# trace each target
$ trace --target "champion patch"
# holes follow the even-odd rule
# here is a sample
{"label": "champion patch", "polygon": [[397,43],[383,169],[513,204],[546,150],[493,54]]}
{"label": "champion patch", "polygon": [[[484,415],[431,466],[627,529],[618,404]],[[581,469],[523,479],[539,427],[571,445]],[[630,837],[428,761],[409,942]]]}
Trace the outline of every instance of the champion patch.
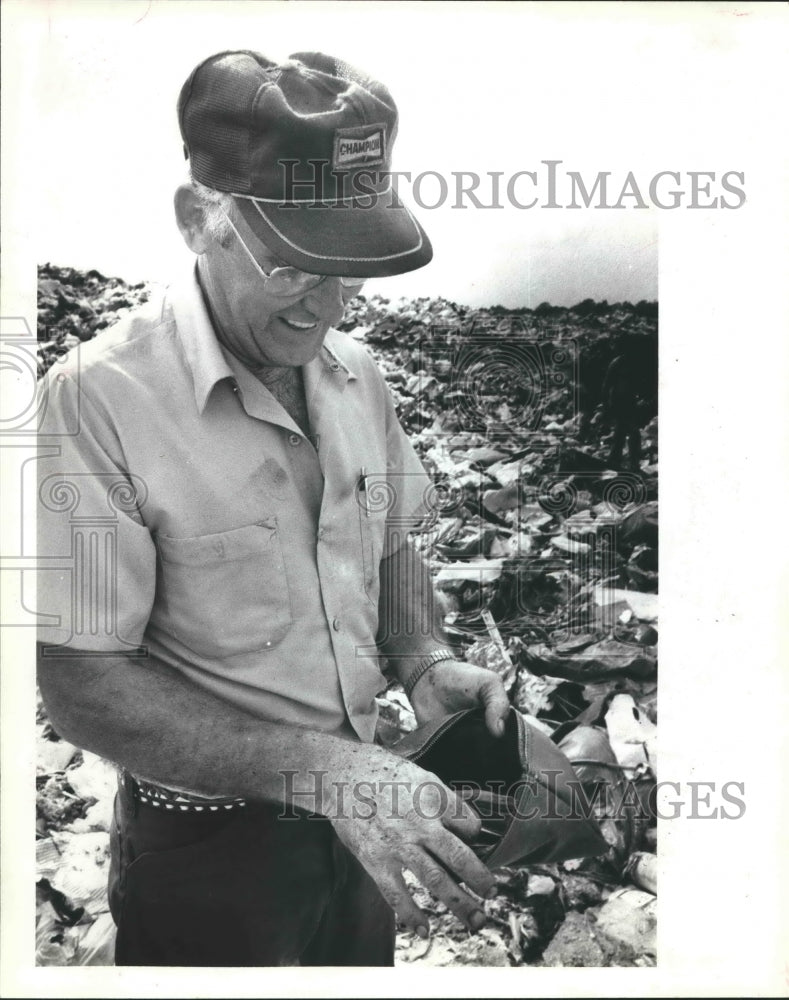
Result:
{"label": "champion patch", "polygon": [[348,167],[382,163],[385,159],[386,127],[383,123],[355,128],[341,129],[336,130],[334,140],[333,168]]}

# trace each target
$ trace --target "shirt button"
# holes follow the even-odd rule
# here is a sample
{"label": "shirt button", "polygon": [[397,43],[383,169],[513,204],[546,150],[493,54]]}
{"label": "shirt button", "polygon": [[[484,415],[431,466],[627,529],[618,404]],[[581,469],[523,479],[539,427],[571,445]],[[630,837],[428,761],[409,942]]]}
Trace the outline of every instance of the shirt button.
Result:
{"label": "shirt button", "polygon": [[335,631],[340,631],[341,627],[341,623],[339,618],[335,617],[332,622],[332,626]]}
{"label": "shirt button", "polygon": [[297,446],[301,444],[301,437],[297,434],[293,433],[289,435],[289,443],[293,446]]}

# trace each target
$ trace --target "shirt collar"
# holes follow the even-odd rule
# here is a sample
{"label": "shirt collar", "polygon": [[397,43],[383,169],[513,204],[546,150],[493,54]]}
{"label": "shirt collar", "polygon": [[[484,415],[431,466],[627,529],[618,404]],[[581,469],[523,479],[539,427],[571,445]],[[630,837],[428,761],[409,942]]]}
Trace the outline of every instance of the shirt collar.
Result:
{"label": "shirt collar", "polygon": [[349,354],[345,340],[338,331],[331,329],[327,332],[319,357],[331,368],[333,364],[339,364],[340,368],[345,372],[350,380],[355,380],[357,376],[349,364]]}
{"label": "shirt collar", "polygon": [[199,414],[203,412],[209,396],[215,385],[221,380],[234,377],[233,372],[226,361],[210,320],[200,287],[196,278],[196,263],[189,274],[169,288],[167,295],[175,317],[176,325],[186,358],[192,372],[195,400]]}
{"label": "shirt collar", "polygon": [[[215,334],[198,281],[195,263],[189,274],[170,287],[167,293],[186,358],[192,373],[196,405],[201,415],[215,385],[224,379],[235,379],[235,373]],[[337,364],[350,380],[358,378],[348,363],[347,346],[338,332],[330,328],[318,356],[305,367],[317,369],[323,366],[334,371]]]}

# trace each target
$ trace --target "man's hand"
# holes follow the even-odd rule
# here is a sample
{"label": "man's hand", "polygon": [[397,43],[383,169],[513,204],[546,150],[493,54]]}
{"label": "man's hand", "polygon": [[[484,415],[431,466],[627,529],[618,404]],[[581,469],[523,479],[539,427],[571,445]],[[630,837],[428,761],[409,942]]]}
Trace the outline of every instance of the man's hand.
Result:
{"label": "man's hand", "polygon": [[[416,661],[429,653],[431,644],[425,645],[426,623],[433,640],[446,645],[441,605],[436,601],[429,568],[421,556],[409,541],[381,563],[380,632],[380,646],[382,654],[392,658],[398,678],[405,682]],[[503,721],[509,711],[509,702],[500,678],[491,671],[458,661],[453,660],[436,663],[417,681],[410,698],[419,724],[465,709],[483,706],[488,727],[495,737],[504,733]]]}
{"label": "man's hand", "polygon": [[416,905],[404,881],[402,868],[408,868],[431,893],[442,902],[472,931],[479,930],[485,922],[485,915],[478,901],[457,884],[462,882],[478,895],[488,898],[495,894],[495,879],[463,840],[472,840],[480,832],[481,822],[466,803],[435,776],[412,763],[387,754],[383,762],[374,759],[383,752],[376,748],[356,748],[357,754],[369,757],[366,761],[357,760],[352,795],[347,793],[322,810],[329,818],[339,838],[366,869],[402,924],[426,938],[429,931],[428,917]]}
{"label": "man's hand", "polygon": [[[41,657],[39,681],[49,716],[61,736],[155,782],[208,795],[234,795],[253,801],[276,802],[321,813],[331,821],[338,835],[366,869],[403,922],[413,929],[427,928],[427,918],[412,901],[401,872],[406,866],[471,929],[477,929],[485,919],[478,901],[458,887],[460,881],[483,897],[495,886],[493,876],[461,838],[471,840],[480,834],[481,821],[467,804],[435,776],[377,746],[252,717],[190,683],[177,670],[154,658],[98,657],[86,651],[81,656]],[[326,777],[320,794],[316,792],[315,776]]]}
{"label": "man's hand", "polygon": [[492,671],[459,661],[449,660],[437,663],[418,680],[412,692],[411,701],[417,720],[420,724],[464,709],[484,706],[486,723],[493,736],[501,736],[504,731],[504,720],[510,711],[510,705],[500,677]]}

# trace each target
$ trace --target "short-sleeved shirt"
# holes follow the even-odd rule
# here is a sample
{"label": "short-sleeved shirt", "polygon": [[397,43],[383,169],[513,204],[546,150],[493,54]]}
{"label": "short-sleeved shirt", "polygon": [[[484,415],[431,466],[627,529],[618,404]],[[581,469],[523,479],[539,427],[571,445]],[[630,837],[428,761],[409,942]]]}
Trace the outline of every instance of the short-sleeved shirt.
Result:
{"label": "short-sleeved shirt", "polygon": [[308,438],[267,389],[217,341],[194,271],[154,301],[53,366],[44,381],[39,442],[38,583],[39,640],[82,650],[157,657],[209,692],[256,716],[372,740],[377,716],[375,696],[385,685],[377,649],[380,560],[398,548],[423,515],[430,481],[398,421],[386,382],[366,349],[345,334],[330,330],[317,357],[302,369],[311,432]]}

